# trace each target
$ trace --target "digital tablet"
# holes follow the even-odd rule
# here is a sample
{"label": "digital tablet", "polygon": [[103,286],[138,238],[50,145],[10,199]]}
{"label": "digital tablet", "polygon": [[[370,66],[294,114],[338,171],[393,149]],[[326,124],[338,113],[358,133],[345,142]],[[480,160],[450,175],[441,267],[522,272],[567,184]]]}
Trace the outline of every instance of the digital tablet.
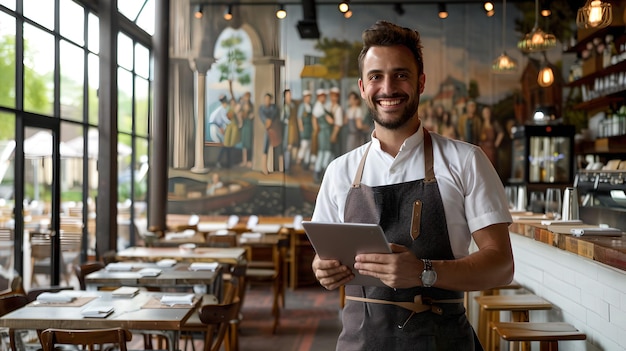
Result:
{"label": "digital tablet", "polygon": [[391,253],[387,240],[381,227],[376,224],[354,223],[332,223],[303,221],[302,224],[309,239],[318,256],[323,259],[337,259],[344,265],[351,269],[355,276],[355,278],[347,284],[353,285],[374,286],[385,286],[380,279],[369,276],[361,275],[354,269],[355,255],[363,253]]}

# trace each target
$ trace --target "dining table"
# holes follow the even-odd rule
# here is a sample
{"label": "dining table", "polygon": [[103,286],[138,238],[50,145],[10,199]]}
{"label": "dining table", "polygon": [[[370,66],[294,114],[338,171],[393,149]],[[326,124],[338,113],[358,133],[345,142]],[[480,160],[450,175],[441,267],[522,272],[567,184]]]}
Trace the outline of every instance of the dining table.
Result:
{"label": "dining table", "polygon": [[[36,300],[14,311],[0,317],[0,327],[16,329],[43,330],[48,328],[77,329],[87,330],[120,327],[139,332],[148,332],[152,334],[160,334],[167,338],[169,351],[177,351],[180,332],[183,325],[197,309],[203,299],[195,294],[150,292],[142,291],[127,297],[115,297],[111,291],[98,291],[64,290],[52,300]],[[62,295],[71,299],[58,299]],[[172,304],[163,302],[172,301]]]}
{"label": "dining table", "polygon": [[173,259],[182,262],[217,262],[230,265],[236,265],[244,261],[246,252],[244,248],[236,247],[229,248],[215,247],[197,247],[189,246],[189,248],[173,247],[145,247],[133,246],[117,252],[116,256],[119,261],[127,261],[134,260],[154,262],[165,259]]}
{"label": "dining table", "polygon": [[189,263],[170,260],[164,260],[160,262],[119,262],[108,265],[102,269],[91,273],[85,276],[85,282],[87,290],[97,290],[104,287],[116,287],[125,286],[134,287],[157,288],[168,291],[181,291],[190,290],[195,291],[199,285],[201,292],[207,292],[219,296],[222,288],[222,271],[223,265],[216,262],[209,263],[201,262]]}

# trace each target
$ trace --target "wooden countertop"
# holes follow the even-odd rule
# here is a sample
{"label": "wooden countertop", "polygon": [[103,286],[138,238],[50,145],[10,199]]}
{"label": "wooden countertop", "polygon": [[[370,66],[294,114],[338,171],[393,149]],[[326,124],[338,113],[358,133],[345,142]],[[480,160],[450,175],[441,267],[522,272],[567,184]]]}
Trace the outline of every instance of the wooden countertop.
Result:
{"label": "wooden countertop", "polygon": [[548,245],[591,259],[610,266],[616,268],[626,271],[626,235],[616,237],[606,236],[584,236],[578,237],[568,234],[561,234],[548,230],[548,225],[542,225],[540,220],[537,222],[526,221],[515,222],[510,225],[509,230],[512,233],[525,236]]}

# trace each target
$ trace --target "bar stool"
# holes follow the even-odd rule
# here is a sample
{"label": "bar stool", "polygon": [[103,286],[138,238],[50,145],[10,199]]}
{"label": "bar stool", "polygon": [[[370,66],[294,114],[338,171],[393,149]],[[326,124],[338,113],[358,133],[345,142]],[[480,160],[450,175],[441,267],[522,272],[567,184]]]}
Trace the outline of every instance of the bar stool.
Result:
{"label": "bar stool", "polygon": [[[481,290],[479,295],[481,296],[499,295],[502,290],[518,290],[523,288],[523,286],[517,282],[513,281],[506,285],[497,286],[489,289]],[[471,318],[470,313],[470,292],[466,291],[464,295],[464,306],[466,310],[466,315],[469,320]]]}
{"label": "bar stool", "polygon": [[530,351],[530,342],[535,341],[539,341],[541,351],[558,351],[558,341],[573,340],[586,340],[586,334],[581,332],[571,325],[567,323],[559,322],[542,323],[518,322],[504,323],[506,322],[491,322],[491,328],[495,331],[494,335],[497,334],[503,339],[510,342],[509,351]]}
{"label": "bar stool", "polygon": [[522,294],[520,295],[502,295],[480,296],[474,297],[480,307],[478,331],[478,335],[481,342],[489,351],[498,350],[498,343],[494,342],[490,326],[491,322],[499,322],[499,313],[502,311],[511,311],[511,322],[529,322],[529,311],[534,310],[547,310],[552,308],[552,304],[546,300],[534,294]]}

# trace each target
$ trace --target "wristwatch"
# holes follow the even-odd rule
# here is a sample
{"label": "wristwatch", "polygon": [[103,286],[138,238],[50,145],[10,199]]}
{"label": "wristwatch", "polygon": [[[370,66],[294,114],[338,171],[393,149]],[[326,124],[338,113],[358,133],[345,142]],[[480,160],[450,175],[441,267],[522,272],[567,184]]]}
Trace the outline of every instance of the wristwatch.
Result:
{"label": "wristwatch", "polygon": [[437,279],[437,273],[433,270],[432,263],[430,259],[422,259],[422,260],[424,264],[424,269],[421,274],[420,278],[424,287],[430,287],[434,285]]}

